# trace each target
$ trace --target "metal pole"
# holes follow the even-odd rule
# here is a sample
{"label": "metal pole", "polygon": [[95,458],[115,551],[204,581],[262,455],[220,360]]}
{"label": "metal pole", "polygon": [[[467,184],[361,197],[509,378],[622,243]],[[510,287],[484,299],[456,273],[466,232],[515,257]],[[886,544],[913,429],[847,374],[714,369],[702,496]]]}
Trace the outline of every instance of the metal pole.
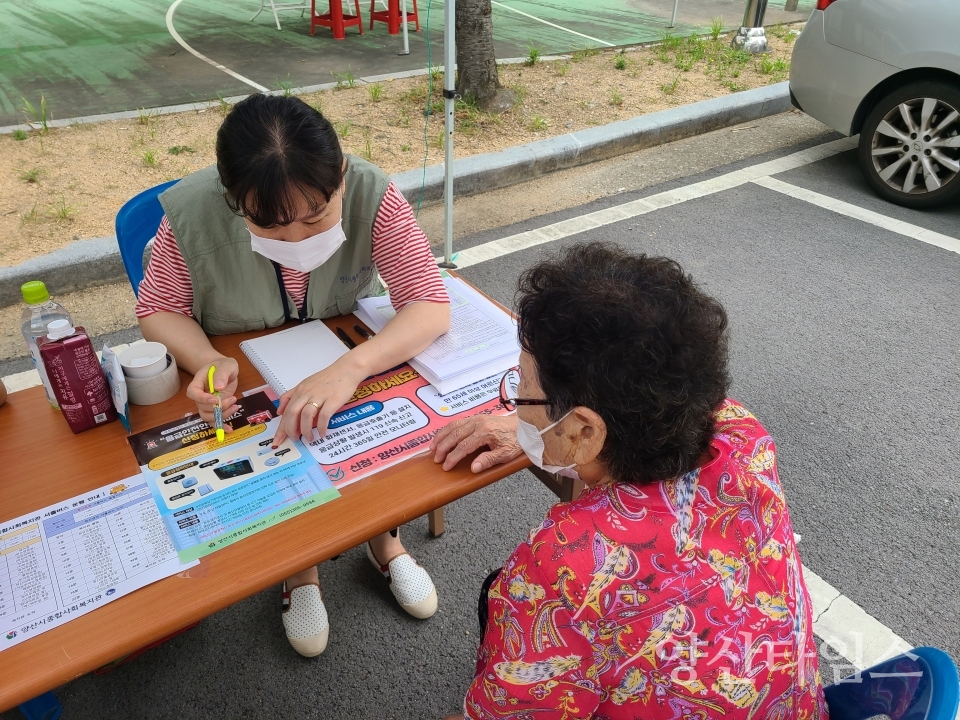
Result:
{"label": "metal pole", "polygon": [[409,55],[409,46],[407,22],[407,9],[406,0],[400,0],[401,4],[402,29],[403,43],[403,50],[397,54],[401,55]]}
{"label": "metal pole", "polygon": [[676,20],[679,2],[679,0],[675,0],[673,8],[671,21],[667,28],[674,28],[676,24]]}
{"label": "metal pole", "polygon": [[767,41],[763,25],[763,20],[768,0],[747,0],[744,17],[742,25],[734,37],[731,43],[733,47],[752,53],[767,53]]}
{"label": "metal pole", "polygon": [[445,153],[444,170],[445,233],[444,242],[444,261],[438,265],[444,268],[456,268],[452,261],[453,249],[453,169],[455,74],[456,47],[455,34],[455,0],[445,0],[444,7],[444,84],[445,136],[444,149]]}

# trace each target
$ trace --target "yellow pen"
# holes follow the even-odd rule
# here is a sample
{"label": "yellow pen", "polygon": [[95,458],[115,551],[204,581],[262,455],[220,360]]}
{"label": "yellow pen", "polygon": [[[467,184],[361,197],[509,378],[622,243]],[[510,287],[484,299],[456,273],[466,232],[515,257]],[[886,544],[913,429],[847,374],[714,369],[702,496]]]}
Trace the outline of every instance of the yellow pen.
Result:
{"label": "yellow pen", "polygon": [[218,442],[224,442],[225,436],[222,414],[221,393],[215,390],[214,381],[215,366],[211,365],[208,372],[208,376],[209,392],[217,397],[217,402],[214,406],[214,417],[216,434]]}

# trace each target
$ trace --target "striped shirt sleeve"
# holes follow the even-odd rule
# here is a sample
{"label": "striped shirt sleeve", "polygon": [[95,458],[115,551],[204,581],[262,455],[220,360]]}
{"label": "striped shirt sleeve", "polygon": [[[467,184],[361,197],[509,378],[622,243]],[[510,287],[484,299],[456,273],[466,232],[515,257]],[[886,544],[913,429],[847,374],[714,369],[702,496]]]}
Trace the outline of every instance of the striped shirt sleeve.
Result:
{"label": "striped shirt sleeve", "polygon": [[[397,311],[411,302],[431,302],[448,303],[449,299],[427,239],[414,218],[412,209],[398,188],[391,182],[381,203],[373,228],[372,248],[373,260],[389,288],[392,303]],[[178,246],[168,219],[164,216],[158,229],[150,261],[140,288],[135,310],[138,318],[161,312],[175,312],[192,317],[193,293],[189,272]],[[282,271],[285,285],[299,307],[306,294],[309,274],[284,267]]]}
{"label": "striped shirt sleeve", "polygon": [[137,317],[142,318],[158,312],[175,312],[192,318],[193,292],[189,271],[177,244],[168,219],[164,215],[155,237],[151,258],[140,286],[135,311]]}
{"label": "striped shirt sleeve", "polygon": [[373,258],[378,270],[388,287],[392,304],[396,311],[413,302],[449,303],[449,298],[427,238],[414,217],[412,208],[394,183],[390,182],[382,201],[373,228]]}

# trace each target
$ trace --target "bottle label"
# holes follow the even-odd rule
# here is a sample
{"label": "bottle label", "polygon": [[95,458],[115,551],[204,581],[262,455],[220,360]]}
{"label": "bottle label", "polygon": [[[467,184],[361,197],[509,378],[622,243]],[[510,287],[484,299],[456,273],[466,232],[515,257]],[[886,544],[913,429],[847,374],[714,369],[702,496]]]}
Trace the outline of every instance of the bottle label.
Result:
{"label": "bottle label", "polygon": [[28,345],[30,350],[34,365],[38,372],[49,402],[56,408],[59,408],[59,404],[53,390],[40,355],[39,347],[35,340],[28,341]]}

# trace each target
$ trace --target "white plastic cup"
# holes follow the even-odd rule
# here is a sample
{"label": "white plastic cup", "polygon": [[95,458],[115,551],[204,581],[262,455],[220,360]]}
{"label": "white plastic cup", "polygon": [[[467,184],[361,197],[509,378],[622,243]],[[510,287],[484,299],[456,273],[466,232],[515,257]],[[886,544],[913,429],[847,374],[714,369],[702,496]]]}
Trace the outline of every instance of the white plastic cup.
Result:
{"label": "white plastic cup", "polygon": [[159,375],[167,368],[167,349],[162,343],[154,342],[145,342],[132,345],[118,355],[119,360],[125,376],[132,378],[149,378]]}

